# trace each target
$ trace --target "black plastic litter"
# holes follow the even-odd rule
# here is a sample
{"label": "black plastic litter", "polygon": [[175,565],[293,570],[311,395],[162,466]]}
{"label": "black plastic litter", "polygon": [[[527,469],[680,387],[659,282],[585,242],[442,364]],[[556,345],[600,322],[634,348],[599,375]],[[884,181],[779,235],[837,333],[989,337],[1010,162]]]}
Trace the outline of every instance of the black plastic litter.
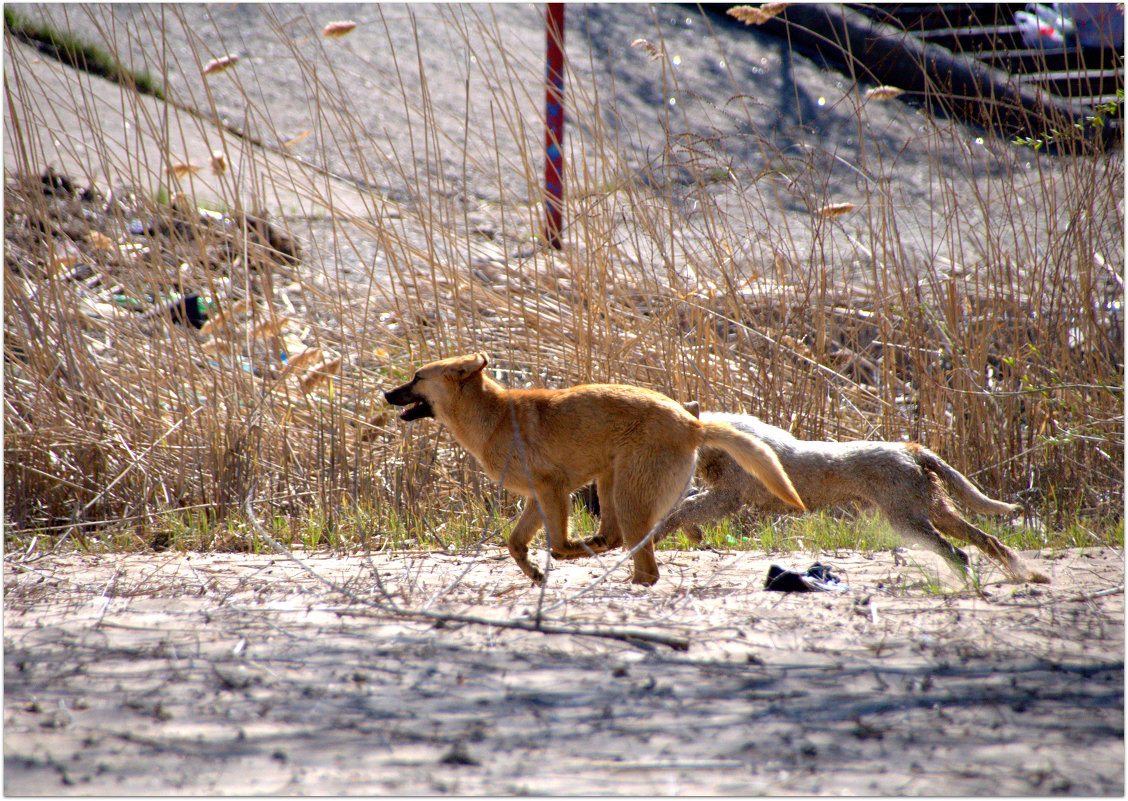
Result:
{"label": "black plastic litter", "polygon": [[72,197],[75,193],[75,188],[73,183],[69,177],[55,172],[53,168],[49,167],[41,176],[41,181],[44,195],[51,196],[59,195],[65,197]]}
{"label": "black plastic litter", "polygon": [[183,296],[175,298],[167,308],[173,322],[182,325],[190,325],[196,328],[202,328],[207,321],[208,315],[206,302],[198,295],[193,292]]}
{"label": "black plastic litter", "polygon": [[831,572],[830,567],[816,562],[804,574],[788,570],[778,565],[772,565],[769,569],[767,578],[765,582],[765,589],[773,591],[792,592],[842,591],[847,588]]}

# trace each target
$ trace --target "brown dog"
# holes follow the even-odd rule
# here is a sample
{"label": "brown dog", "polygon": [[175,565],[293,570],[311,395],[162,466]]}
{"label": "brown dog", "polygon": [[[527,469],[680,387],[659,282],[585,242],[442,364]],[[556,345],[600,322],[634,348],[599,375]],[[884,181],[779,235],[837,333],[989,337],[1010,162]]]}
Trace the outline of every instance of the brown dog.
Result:
{"label": "brown dog", "polygon": [[[507,390],[486,374],[487,356],[481,353],[444,359],[421,367],[410,382],[384,394],[390,404],[409,407],[400,416],[406,421],[432,417],[447,428],[495,481],[529,499],[508,541],[509,551],[522,570],[537,584],[545,577],[528,559],[528,544],[543,523],[551,553],[558,559],[576,558],[604,549],[609,541],[635,550],[632,582],[652,585],[659,577],[652,541],[647,536],[689,485],[699,447],[708,445],[730,455],[744,469],[754,474],[772,493],[801,510],[803,506],[773,452],[759,440],[723,423],[702,422],[674,401],[652,390],[621,385],[584,385],[561,390]],[[603,506],[599,531],[590,541],[576,542],[567,538],[571,491],[595,479]]]}
{"label": "brown dog", "polygon": [[[975,512],[1001,514],[1015,511],[1019,507],[986,497],[964,476],[928,449],[913,443],[870,441],[836,442],[799,440],[786,431],[748,415],[709,413],[700,415],[703,421],[727,423],[767,444],[775,453],[810,511],[852,503],[881,509],[895,531],[912,544],[927,548],[942,556],[960,576],[966,576],[967,553],[951,545],[941,534],[974,545],[1000,565],[1012,580],[1048,583],[1048,576],[1029,567],[1013,549],[965,520],[953,505],[949,491]],[[660,524],[654,536],[655,543],[681,528],[693,542],[701,542],[700,525],[720,520],[750,506],[766,512],[787,511],[776,498],[720,451],[703,447],[697,464],[697,478],[705,488],[684,498]],[[698,413],[695,402],[685,406],[694,415]]]}

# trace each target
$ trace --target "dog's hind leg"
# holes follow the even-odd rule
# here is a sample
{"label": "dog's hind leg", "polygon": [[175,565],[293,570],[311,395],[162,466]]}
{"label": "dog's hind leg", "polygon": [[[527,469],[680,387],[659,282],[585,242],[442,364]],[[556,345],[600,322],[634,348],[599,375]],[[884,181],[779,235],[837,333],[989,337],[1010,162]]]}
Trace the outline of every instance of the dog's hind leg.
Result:
{"label": "dog's hind leg", "polygon": [[[914,445],[907,445],[908,452],[930,476],[934,488],[940,487],[946,499],[948,495],[944,485],[951,489],[952,493],[972,510],[982,514],[1007,514],[1019,510],[1017,505],[993,499],[985,495],[965,476],[942,460],[939,456],[925,448]],[[932,498],[936,497],[934,489]]]}
{"label": "dog's hind leg", "polygon": [[889,515],[889,509],[885,510],[891,525],[902,537],[912,543],[928,549],[944,558],[954,572],[966,581],[968,568],[970,561],[966,553],[947,542],[926,515],[906,512]]}
{"label": "dog's hind leg", "polygon": [[643,504],[639,504],[632,499],[624,503],[619,510],[620,522],[623,534],[623,544],[625,549],[632,549],[642,543],[634,553],[631,583],[651,585],[659,579],[658,566],[654,551],[654,542],[652,538],[644,542],[654,520],[654,514]]}
{"label": "dog's hind leg", "polygon": [[624,548],[634,550],[634,567],[631,579],[633,583],[652,585],[658,580],[658,566],[654,550],[655,539],[647,536],[683,494],[693,473],[695,454],[691,451],[687,454],[670,453],[664,460],[630,465],[615,474],[614,503],[617,522],[622,535]]}
{"label": "dog's hind leg", "polygon": [[1029,567],[1018,554],[994,536],[990,535],[966,521],[952,506],[950,499],[939,484],[940,478],[933,476],[933,491],[930,507],[930,516],[936,527],[949,536],[976,546],[984,553],[1000,565],[1012,580],[1021,582],[1050,583],[1050,578],[1044,574]]}

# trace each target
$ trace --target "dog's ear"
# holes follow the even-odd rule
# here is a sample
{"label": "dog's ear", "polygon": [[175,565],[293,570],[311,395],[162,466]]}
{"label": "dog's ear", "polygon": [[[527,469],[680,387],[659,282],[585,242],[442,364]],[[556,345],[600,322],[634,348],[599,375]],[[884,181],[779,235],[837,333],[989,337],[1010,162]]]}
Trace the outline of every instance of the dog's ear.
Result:
{"label": "dog's ear", "polygon": [[460,380],[464,380],[481,371],[488,365],[489,359],[486,353],[479,353],[465,356],[458,359],[450,364],[448,371],[451,375]]}
{"label": "dog's ear", "polygon": [[682,404],[685,409],[696,418],[699,418],[700,408],[699,402],[695,401],[690,401]]}

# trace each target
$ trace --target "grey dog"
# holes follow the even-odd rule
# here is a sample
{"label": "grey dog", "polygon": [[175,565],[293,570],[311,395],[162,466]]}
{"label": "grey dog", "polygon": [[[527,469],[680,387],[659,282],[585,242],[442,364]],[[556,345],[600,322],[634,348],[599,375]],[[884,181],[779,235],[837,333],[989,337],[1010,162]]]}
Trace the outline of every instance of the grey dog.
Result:
{"label": "grey dog", "polygon": [[[950,492],[976,513],[1005,514],[1016,511],[1018,506],[986,497],[963,475],[927,448],[915,443],[872,441],[804,441],[751,415],[701,413],[701,421],[724,422],[765,442],[775,453],[808,511],[854,503],[882,510],[894,530],[910,544],[921,546],[941,555],[957,574],[966,578],[969,559],[965,552],[949,543],[942,535],[974,545],[1001,566],[1011,580],[1049,583],[1048,576],[1029,567],[1013,549],[965,520],[954,506]],[[683,498],[656,528],[654,542],[682,528],[693,542],[702,542],[701,525],[718,521],[750,506],[766,512],[791,512],[756,480],[721,451],[706,446],[700,450],[696,470],[698,488]],[[696,414],[697,403],[688,403],[685,408]]]}

